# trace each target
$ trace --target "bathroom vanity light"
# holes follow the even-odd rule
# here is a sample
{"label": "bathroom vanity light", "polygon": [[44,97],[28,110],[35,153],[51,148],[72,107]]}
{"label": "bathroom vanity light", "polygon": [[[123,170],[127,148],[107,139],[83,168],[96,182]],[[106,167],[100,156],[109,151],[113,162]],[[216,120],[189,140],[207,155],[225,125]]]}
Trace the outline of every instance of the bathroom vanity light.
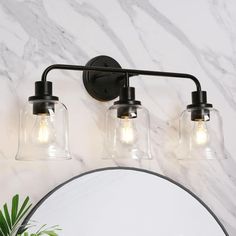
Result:
{"label": "bathroom vanity light", "polygon": [[207,104],[207,95],[205,91],[201,91],[202,101],[201,105],[198,102],[200,93],[196,92],[192,92],[192,104],[187,106],[187,108],[182,114],[180,120],[180,126],[179,159],[217,159],[221,159],[225,158],[224,151],[224,143],[221,118],[218,111],[213,108],[212,104]]}
{"label": "bathroom vanity light", "polygon": [[106,116],[106,138],[105,140],[107,156],[111,158],[130,158],[138,160],[144,158],[151,158],[150,150],[149,137],[149,114],[147,110],[142,106],[140,101],[135,100],[135,88],[129,86],[129,77],[127,73],[124,84],[120,89],[119,100],[114,102],[114,103],[108,110]]}
{"label": "bathroom vanity light", "polygon": [[180,124],[180,137],[179,146],[182,151],[181,157],[191,159],[212,159],[224,157],[224,147],[221,120],[217,111],[213,109],[212,105],[207,103],[207,95],[206,91],[202,91],[200,83],[197,78],[189,74],[166,72],[128,69],[122,69],[118,62],[112,58],[107,56],[99,56],[92,59],[84,66],[58,64],[49,66],[42,74],[42,80],[35,83],[35,96],[29,97],[29,104],[24,111],[21,112],[19,147],[16,159],[21,160],[30,160],[34,159],[52,160],[69,159],[70,155],[68,147],[68,138],[67,111],[65,106],[58,101],[58,97],[52,96],[52,83],[46,80],[48,72],[54,69],[83,71],[83,80],[85,88],[92,97],[100,101],[109,101],[119,97],[108,110],[106,116],[106,137],[105,142],[107,154],[110,158],[130,158],[137,159],[150,158],[149,130],[149,116],[148,112],[135,97],[135,88],[130,86],[130,78],[137,75],[157,76],[190,79],[196,84],[196,91],[192,92],[192,104],[187,106],[187,110],[182,113]]}
{"label": "bathroom vanity light", "polygon": [[35,95],[30,97],[29,98],[29,102],[21,112],[20,117],[20,128],[18,152],[16,156],[16,160],[62,160],[71,159],[70,154],[68,146],[68,133],[67,110],[63,104],[59,102],[59,98],[52,95],[52,82],[46,81],[37,81],[35,84]]}

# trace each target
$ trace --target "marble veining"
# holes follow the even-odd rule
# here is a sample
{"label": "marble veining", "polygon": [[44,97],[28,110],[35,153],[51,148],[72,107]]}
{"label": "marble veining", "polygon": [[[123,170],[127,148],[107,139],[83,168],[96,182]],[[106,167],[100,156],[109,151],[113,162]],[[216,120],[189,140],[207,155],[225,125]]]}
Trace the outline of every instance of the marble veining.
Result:
{"label": "marble veining", "polygon": [[[234,135],[236,131],[236,53],[236,2],[232,0],[183,0],[174,2],[170,0],[101,0],[97,1],[87,0],[0,0],[0,89],[1,93],[0,106],[0,156],[0,183],[1,189],[0,202],[8,201],[13,194],[29,195],[34,203],[55,186],[73,176],[92,169],[110,166],[133,166],[148,169],[166,175],[181,183],[202,198],[222,221],[231,236],[236,234],[236,150]],[[69,112],[70,144],[74,160],[65,162],[18,162],[14,160],[17,149],[18,114],[29,96],[33,94],[34,81],[39,80],[42,72],[48,66],[55,63],[85,64],[90,58],[99,55],[108,55],[113,57],[125,68],[149,69],[191,73],[199,78],[208,94],[209,101],[221,112],[224,124],[224,133],[227,159],[222,161],[194,162],[177,161],[176,150],[178,131],[178,117],[190,101],[190,93],[194,88],[192,83],[181,80],[141,77],[132,79],[132,83],[136,88],[138,97],[151,114],[151,139],[153,160],[137,162],[131,160],[117,161],[103,159],[104,113],[113,102],[101,103],[91,98],[84,89],[80,72],[51,72],[48,78],[54,82],[54,92],[67,107]]]}

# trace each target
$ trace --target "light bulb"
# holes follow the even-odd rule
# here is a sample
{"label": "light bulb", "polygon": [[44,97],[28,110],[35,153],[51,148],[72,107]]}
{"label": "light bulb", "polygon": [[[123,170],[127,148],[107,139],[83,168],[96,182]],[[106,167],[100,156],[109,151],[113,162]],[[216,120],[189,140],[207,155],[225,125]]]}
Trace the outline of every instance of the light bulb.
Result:
{"label": "light bulb", "polygon": [[136,141],[137,137],[137,131],[134,123],[135,121],[135,119],[123,118],[121,119],[120,119],[119,136],[120,141],[125,144],[132,144]]}
{"label": "light bulb", "polygon": [[40,144],[46,144],[53,143],[55,140],[55,129],[53,124],[53,120],[51,116],[46,114],[40,114],[39,116],[38,114],[34,125],[32,131],[31,136],[33,143]]}
{"label": "light bulb", "polygon": [[194,124],[192,136],[192,138],[195,144],[200,145],[205,145],[209,140],[209,136],[206,124],[206,121],[198,120],[200,121],[195,121]]}

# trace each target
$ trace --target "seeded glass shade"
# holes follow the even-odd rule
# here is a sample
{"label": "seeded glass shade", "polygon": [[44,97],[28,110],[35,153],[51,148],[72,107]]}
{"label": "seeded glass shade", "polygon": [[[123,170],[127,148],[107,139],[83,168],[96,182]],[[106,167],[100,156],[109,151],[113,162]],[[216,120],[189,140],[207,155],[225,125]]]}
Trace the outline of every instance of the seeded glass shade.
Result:
{"label": "seeded glass shade", "polygon": [[[219,113],[216,109],[212,108],[208,108],[206,109],[188,109],[183,112],[180,119],[180,133],[179,150],[178,155],[179,159],[204,159],[208,160],[215,159],[225,159],[224,142],[221,117]],[[203,113],[200,118],[193,120],[193,116]]]}
{"label": "seeded glass shade", "polygon": [[[68,118],[66,106],[58,101],[54,101],[36,100],[37,101],[32,101],[27,104],[20,114],[20,128],[18,152],[16,156],[16,160],[65,160],[71,158],[68,145]],[[43,110],[39,113],[35,114],[35,108]]]}
{"label": "seeded glass shade", "polygon": [[126,158],[139,160],[142,159],[147,159],[151,158],[150,151],[149,129],[150,125],[149,118],[149,114],[147,110],[143,106],[139,105],[134,105],[118,104],[110,107],[107,112],[106,117],[106,136],[105,143],[107,155],[108,158],[115,158],[122,159]]}

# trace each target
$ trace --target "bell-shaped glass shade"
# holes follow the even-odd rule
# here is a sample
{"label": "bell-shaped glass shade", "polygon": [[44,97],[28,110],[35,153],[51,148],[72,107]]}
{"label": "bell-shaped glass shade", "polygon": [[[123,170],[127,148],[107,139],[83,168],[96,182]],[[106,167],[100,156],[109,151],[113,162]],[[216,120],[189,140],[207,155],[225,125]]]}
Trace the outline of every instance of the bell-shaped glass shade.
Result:
{"label": "bell-shaped glass shade", "polygon": [[16,157],[17,160],[63,160],[71,158],[68,145],[68,119],[67,110],[65,106],[58,101],[53,101],[37,100],[35,101],[30,101],[20,113],[20,124],[18,150]]}
{"label": "bell-shaped glass shade", "polygon": [[134,105],[118,104],[110,107],[107,112],[106,117],[106,133],[105,144],[106,152],[109,158],[130,158],[138,160],[143,159],[147,159],[151,158],[150,150],[149,131],[150,124],[148,111],[144,107],[140,105]]}
{"label": "bell-shaped glass shade", "polygon": [[200,159],[198,160],[205,159],[209,160],[212,159],[222,159],[226,158],[224,148],[224,141],[222,127],[222,123],[221,118],[219,113],[216,109],[212,108],[202,108],[200,109],[192,108],[184,111],[181,116],[180,123],[180,136],[178,152],[178,159]]}

